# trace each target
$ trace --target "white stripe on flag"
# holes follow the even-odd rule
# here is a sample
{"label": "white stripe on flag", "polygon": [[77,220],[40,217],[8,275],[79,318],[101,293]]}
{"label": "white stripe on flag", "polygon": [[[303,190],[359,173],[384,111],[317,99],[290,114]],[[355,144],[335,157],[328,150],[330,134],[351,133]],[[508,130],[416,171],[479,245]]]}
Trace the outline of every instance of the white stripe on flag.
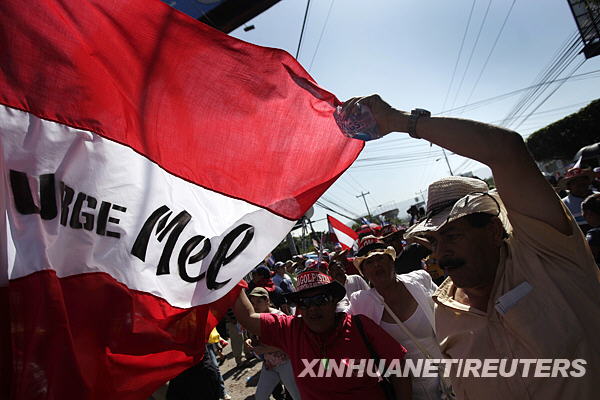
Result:
{"label": "white stripe on flag", "polygon": [[336,236],[341,245],[345,248],[352,248],[353,245],[358,235],[349,227],[344,224],[340,221],[329,215],[327,215],[327,218],[330,229]]}
{"label": "white stripe on flag", "polygon": [[[8,193],[7,207],[17,254],[14,264],[8,266],[8,279],[26,276],[38,270],[53,269],[61,277],[93,272],[106,272],[131,289],[147,292],[165,299],[173,306],[186,307],[209,303],[221,297],[238,283],[252,265],[258,264],[292,227],[294,223],[257,206],[203,188],[168,173],[156,164],[127,147],[92,133],[41,119],[22,111],[0,105],[0,128],[6,168],[26,176],[36,206],[40,207],[39,176],[53,173],[57,216],[43,220],[39,212],[24,215],[16,209],[14,197]],[[254,227],[254,234],[249,245],[217,271],[216,282],[229,282],[217,290],[210,290],[206,284],[211,274],[207,270],[225,236],[243,223]],[[152,215],[163,206],[167,207],[150,232],[144,260],[132,255],[133,245]],[[192,217],[177,238],[175,226],[169,230],[169,224],[183,211]],[[172,238],[174,245],[165,274],[158,274],[157,266]],[[198,263],[190,263],[190,258],[201,252],[207,241],[200,241],[199,234],[210,240],[210,252]],[[222,254],[221,258],[230,256],[240,244],[244,235],[243,231]],[[184,273],[193,279],[206,272],[205,277],[196,282],[185,281],[180,274],[182,259]],[[107,223],[104,231],[98,228],[100,219]],[[160,242],[157,232],[162,227],[165,234]],[[186,243],[190,250],[187,257],[182,256]],[[103,219],[100,215],[101,209],[109,212]],[[80,214],[73,217],[74,212],[80,205]]]}
{"label": "white stripe on flag", "polygon": [[340,243],[348,247],[348,248],[352,248],[354,241],[354,239],[343,232],[333,227],[334,232]]}

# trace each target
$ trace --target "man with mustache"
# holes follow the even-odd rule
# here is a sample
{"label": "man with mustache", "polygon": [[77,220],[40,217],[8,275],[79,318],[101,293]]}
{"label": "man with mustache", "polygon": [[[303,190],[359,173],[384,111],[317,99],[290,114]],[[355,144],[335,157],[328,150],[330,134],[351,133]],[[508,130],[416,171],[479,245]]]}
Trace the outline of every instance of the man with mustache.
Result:
{"label": "man with mustache", "polygon": [[[576,223],[532,160],[520,135],[512,131],[478,122],[453,118],[433,117],[426,110],[416,109],[409,113],[393,109],[378,96],[349,99],[343,106],[343,112],[352,113],[362,105],[369,107],[376,121],[380,136],[393,132],[406,132],[414,138],[424,139],[461,155],[480,161],[491,168],[498,191],[490,191],[484,182],[474,178],[452,177],[439,180],[429,185],[426,217],[407,231],[405,238],[427,244],[449,276],[434,294],[436,333],[444,357],[455,359],[478,359],[492,368],[494,378],[480,378],[458,373],[459,366],[454,364],[451,379],[457,399],[589,399],[597,397],[595,378],[600,370],[600,345],[597,336],[600,331],[600,288],[598,271],[584,238]],[[551,368],[527,371],[524,363],[517,362],[517,370],[500,377],[498,361],[503,359],[512,367],[514,360],[543,359]],[[585,370],[582,377],[556,370],[557,359],[568,360],[585,359]]]}

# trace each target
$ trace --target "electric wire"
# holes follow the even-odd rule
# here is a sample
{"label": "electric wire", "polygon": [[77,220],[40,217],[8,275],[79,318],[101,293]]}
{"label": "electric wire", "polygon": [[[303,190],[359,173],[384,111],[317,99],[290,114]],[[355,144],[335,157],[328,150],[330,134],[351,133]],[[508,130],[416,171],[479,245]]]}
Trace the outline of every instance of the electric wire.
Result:
{"label": "electric wire", "polygon": [[444,100],[442,109],[446,107],[447,100],[451,90],[454,80],[457,69],[461,56],[464,45],[470,24],[472,17],[473,12],[475,5],[476,0],[473,0],[469,15],[467,24],[463,36],[458,54],[449,86]]}
{"label": "electric wire", "polygon": [[551,81],[557,78],[574,60],[578,54],[578,42],[576,33],[571,35],[563,45],[561,49],[554,57],[548,65],[538,76],[535,80],[536,87],[523,94],[520,99],[506,116],[505,121],[501,125],[505,125],[509,119],[528,107],[535,101],[552,82]]}
{"label": "electric wire", "polygon": [[[512,118],[520,112],[524,113],[528,108],[532,106],[553,83],[550,81],[543,81],[542,84],[523,96],[519,104],[513,108],[511,112],[507,115],[501,125],[504,126],[509,127],[516,121]],[[573,52],[567,59],[560,60],[561,65],[557,65],[550,73],[555,77],[563,73],[569,66],[578,56],[577,52]],[[570,77],[565,77],[558,85],[559,87]]]}
{"label": "electric wire", "polygon": [[331,212],[341,216],[347,219],[351,220],[355,220],[355,218],[351,217],[340,212],[334,209],[327,205],[322,203],[321,201],[317,200],[315,203],[315,204],[324,209]]}
{"label": "electric wire", "polygon": [[308,69],[309,73],[311,71],[313,64],[314,61],[319,49],[328,21],[330,17],[331,12],[333,5],[335,2],[335,0],[332,0],[329,7],[320,35],[316,45],[316,47],[310,62]]}
{"label": "electric wire", "polygon": [[[557,77],[575,60],[583,48],[583,44],[579,39],[578,31],[576,30],[565,42],[550,64],[546,68],[545,72],[540,79],[543,83],[551,77]],[[550,86],[550,84],[543,86],[542,91],[538,88],[530,93],[526,93],[512,110],[507,119],[524,109],[532,105],[541,95],[544,90]]]}
{"label": "electric wire", "polygon": [[467,73],[469,69],[474,53],[478,43],[489,12],[492,1],[493,0],[489,0],[487,7],[478,32],[472,48],[469,56],[468,61],[461,79],[460,83],[456,92],[451,108],[456,104],[456,101],[461,90]]}
{"label": "electric wire", "polygon": [[516,2],[516,0],[513,1],[510,7],[492,46],[492,47],[484,63],[469,95],[465,103],[469,102],[484,72],[500,38],[513,9]]}
{"label": "electric wire", "polygon": [[355,215],[359,215],[356,212],[347,208],[348,205],[336,198],[335,198],[330,194],[326,195],[322,195],[320,199],[321,201],[325,201],[339,208],[345,212],[349,214]]}
{"label": "electric wire", "polygon": [[[430,169],[433,164],[429,164],[427,167],[422,170],[421,176],[418,182],[419,182],[418,187],[422,187],[423,185],[426,172],[429,168]],[[429,146],[429,150],[427,155],[426,158],[429,158],[432,150],[433,150],[433,146]]]}
{"label": "electric wire", "polygon": [[299,55],[306,24],[310,6],[310,0],[307,0],[307,4],[304,17],[300,35],[297,49],[295,59],[298,60]]}
{"label": "electric wire", "polygon": [[[565,80],[556,85],[556,87],[534,108],[533,109],[527,116],[523,118],[519,124],[515,126],[514,130],[517,130],[522,124],[550,98],[562,85],[567,80]],[[570,74],[567,77],[567,79],[576,72],[576,70],[580,68],[585,62],[587,60],[583,59],[576,67],[574,67]]]}
{"label": "electric wire", "polygon": [[[549,81],[535,84],[526,87],[478,101],[458,107],[438,112],[432,115],[436,116],[441,115],[446,115],[450,113],[464,112],[473,110],[484,106],[507,98],[531,89],[551,83],[564,81],[568,78],[558,78]],[[599,76],[600,69],[599,69],[575,75],[568,79],[572,81],[580,79],[573,79],[575,78],[581,78],[588,75],[585,79],[596,78]],[[589,77],[592,74],[596,74],[598,75]]]}
{"label": "electric wire", "polygon": [[[554,77],[558,76],[571,65],[583,50],[584,43],[580,40],[580,36],[575,32],[567,41],[563,48],[567,48],[557,58],[559,59],[552,63],[551,67],[547,68],[548,72],[544,76],[544,80],[547,76]],[[515,114],[532,106],[540,97],[546,89],[550,87],[550,84],[546,84],[541,91],[539,90],[532,92],[530,96],[523,99],[518,106],[513,109],[511,117]],[[516,129],[524,122],[561,87],[564,82],[564,80],[553,89],[550,94],[543,99],[534,109],[517,124]],[[568,75],[565,79],[565,81],[572,77],[575,71],[577,71],[586,60],[585,57]],[[586,31],[581,32],[581,35],[585,37],[587,31],[592,28],[593,24],[590,24]]]}
{"label": "electric wire", "polygon": [[[367,157],[355,160],[355,163],[363,163],[375,161],[391,160],[409,158],[416,158],[425,156],[431,153],[425,152],[412,152],[414,153],[399,154],[387,155],[383,156]],[[440,147],[440,150],[435,151],[435,156],[443,155]]]}
{"label": "electric wire", "polygon": [[355,190],[349,191],[348,189],[341,185],[342,181],[340,178],[332,187],[334,188],[343,190],[347,195],[354,196],[354,193],[357,191]]}
{"label": "electric wire", "polygon": [[348,177],[354,181],[361,190],[362,191],[367,191],[367,189],[357,180],[349,173],[348,172]]}
{"label": "electric wire", "polygon": [[[549,114],[566,109],[587,104],[594,100],[589,100],[587,101],[581,102],[568,105],[551,109],[546,110],[544,111],[533,113],[532,116],[534,115],[538,116],[544,114]],[[501,118],[500,120],[490,121],[486,122],[489,124],[494,124],[499,123],[503,121]],[[514,117],[513,119],[515,119],[519,118],[523,116],[523,114]]]}

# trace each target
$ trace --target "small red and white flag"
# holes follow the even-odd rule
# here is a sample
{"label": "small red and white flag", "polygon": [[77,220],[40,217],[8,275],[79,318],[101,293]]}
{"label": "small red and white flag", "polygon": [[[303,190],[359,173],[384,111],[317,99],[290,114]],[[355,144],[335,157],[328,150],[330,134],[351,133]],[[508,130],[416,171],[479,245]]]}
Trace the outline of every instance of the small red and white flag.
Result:
{"label": "small red and white flag", "polygon": [[340,221],[329,215],[327,217],[330,232],[333,233],[344,250],[352,248],[355,242],[358,238],[358,234],[353,230],[349,227],[344,224]]}
{"label": "small red and white flag", "polygon": [[145,399],[164,382],[201,360],[207,336],[239,292],[238,282],[284,238],[294,224],[357,157],[364,144],[341,135],[332,115],[338,100],[319,86],[287,52],[247,44],[207,27],[158,0],[105,1],[101,0],[47,0],[26,8],[20,0],[0,1],[0,274],[0,399]]}

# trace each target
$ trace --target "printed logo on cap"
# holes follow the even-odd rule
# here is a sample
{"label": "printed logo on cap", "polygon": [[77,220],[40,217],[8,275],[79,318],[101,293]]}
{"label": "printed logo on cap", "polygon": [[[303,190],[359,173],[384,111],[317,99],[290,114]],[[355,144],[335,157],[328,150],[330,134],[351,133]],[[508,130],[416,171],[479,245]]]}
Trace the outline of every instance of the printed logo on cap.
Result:
{"label": "printed logo on cap", "polygon": [[296,291],[298,292],[303,290],[310,289],[323,286],[328,284],[332,282],[332,278],[327,275],[317,271],[308,271],[301,274],[297,277]]}
{"label": "printed logo on cap", "polygon": [[359,248],[362,248],[369,245],[376,243],[382,243],[380,239],[376,237],[372,236],[362,238],[360,243]]}

